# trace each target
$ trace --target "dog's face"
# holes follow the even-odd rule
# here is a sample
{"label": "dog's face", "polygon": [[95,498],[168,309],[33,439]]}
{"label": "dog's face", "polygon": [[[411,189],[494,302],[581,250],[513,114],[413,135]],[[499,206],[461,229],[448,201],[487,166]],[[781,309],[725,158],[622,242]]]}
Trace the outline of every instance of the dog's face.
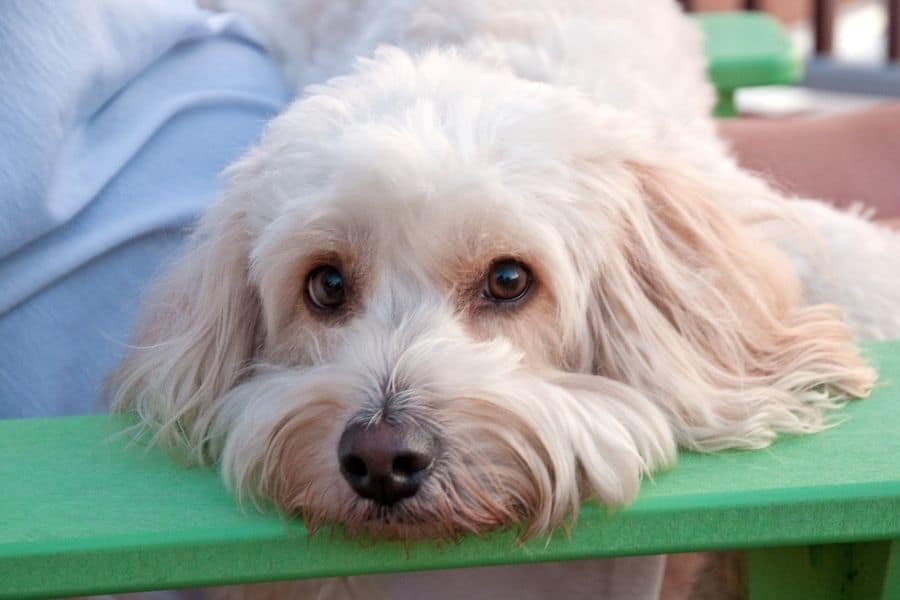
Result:
{"label": "dog's face", "polygon": [[314,91],[273,122],[260,145],[231,170],[229,192],[206,216],[190,250],[169,279],[143,331],[144,346],[124,362],[118,373],[118,407],[136,410],[169,446],[183,446],[200,459],[221,461],[224,479],[239,493],[271,499],[283,509],[303,515],[309,523],[338,522],[352,532],[391,537],[449,537],[514,524],[529,532],[548,531],[591,495],[616,506],[634,498],[643,474],[673,461],[676,442],[695,448],[765,445],[778,432],[814,429],[838,393],[863,394],[871,380],[839,320],[828,309],[804,306],[784,257],[752,237],[743,223],[716,205],[714,189],[691,178],[632,117],[597,108],[575,93],[524,82],[437,52],[416,62],[399,52],[387,52],[353,76]]}

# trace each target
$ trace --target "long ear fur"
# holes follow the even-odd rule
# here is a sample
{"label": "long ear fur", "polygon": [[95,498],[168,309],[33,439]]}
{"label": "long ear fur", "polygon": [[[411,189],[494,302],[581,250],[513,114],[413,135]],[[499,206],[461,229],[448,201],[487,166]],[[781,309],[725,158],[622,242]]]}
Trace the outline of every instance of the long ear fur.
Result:
{"label": "long ear fur", "polygon": [[630,165],[641,193],[623,204],[620,235],[623,252],[607,258],[596,295],[596,371],[643,389],[668,414],[680,446],[698,450],[712,450],[730,447],[757,448],[769,444],[779,432],[804,433],[824,428],[826,414],[845,398],[866,396],[877,375],[863,362],[837,307],[804,304],[798,281],[785,254],[757,237],[750,228],[724,208],[717,192],[686,175],[653,167]]}
{"label": "long ear fur", "polygon": [[155,442],[194,461],[204,462],[210,459],[206,454],[207,433],[215,412],[215,405],[222,395],[234,386],[252,355],[260,309],[256,295],[247,281],[248,234],[240,212],[231,212],[226,205],[218,204],[206,215],[190,242],[186,253],[149,297],[136,329],[136,344],[115,371],[110,382],[114,389],[113,410],[120,412],[136,412],[142,424],[153,433]]}

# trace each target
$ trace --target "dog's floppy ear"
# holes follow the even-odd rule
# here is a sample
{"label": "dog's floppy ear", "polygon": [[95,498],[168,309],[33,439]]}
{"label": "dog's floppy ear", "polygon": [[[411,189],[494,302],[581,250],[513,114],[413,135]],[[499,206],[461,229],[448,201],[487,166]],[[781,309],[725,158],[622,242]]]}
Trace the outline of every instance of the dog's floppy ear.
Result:
{"label": "dog's floppy ear", "polygon": [[220,397],[236,384],[253,353],[260,308],[255,292],[248,282],[248,234],[242,211],[231,211],[227,202],[220,202],[208,212],[189,242],[187,251],[146,300],[136,328],[135,343],[112,377],[110,384],[114,388],[113,409],[119,412],[136,412],[142,424],[148,428],[162,446],[197,461],[205,461],[207,433]]}
{"label": "dog's floppy ear", "polygon": [[[837,307],[804,304],[800,284],[787,257],[775,245],[764,241],[724,204],[746,190],[739,184],[707,181],[677,169],[634,164],[629,167],[636,194],[620,204],[618,231],[621,251],[604,258],[604,271],[596,288],[596,371],[641,388],[667,412],[681,446],[702,450],[730,447],[760,447],[769,444],[779,432],[808,432],[824,427],[826,412],[848,396],[866,396],[875,378],[875,372],[864,364]],[[773,198],[767,219],[778,220],[780,201]]]}

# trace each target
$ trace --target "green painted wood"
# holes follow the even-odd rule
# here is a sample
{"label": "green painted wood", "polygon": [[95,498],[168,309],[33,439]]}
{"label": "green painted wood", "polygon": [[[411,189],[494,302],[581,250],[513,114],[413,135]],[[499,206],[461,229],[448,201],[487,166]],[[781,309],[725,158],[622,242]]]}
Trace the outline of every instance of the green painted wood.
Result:
{"label": "green painted wood", "polygon": [[745,554],[745,566],[747,586],[747,600],[844,600],[845,596],[843,592],[850,556],[850,545],[835,544],[828,546],[808,546],[752,550]]}
{"label": "green painted wood", "polygon": [[900,600],[900,539],[895,539],[891,545],[887,556],[884,576],[880,600]]}
{"label": "green painted wood", "polygon": [[736,90],[728,90],[720,89],[716,91],[716,103],[714,107],[714,116],[721,118],[732,117],[738,114],[736,103]]}
{"label": "green painted wood", "polygon": [[747,586],[747,600],[896,600],[900,595],[900,590],[892,572],[891,557],[896,556],[900,541],[871,542],[750,550],[746,555],[745,567]]}
{"label": "green painted wood", "polygon": [[715,112],[716,116],[731,116],[735,113],[733,101],[733,90],[745,87],[796,83],[802,75],[802,63],[792,50],[787,33],[777,21],[765,13],[751,12],[729,12],[692,15],[703,32],[710,79],[718,90],[718,102]]}
{"label": "green painted wood", "polygon": [[0,421],[0,598],[23,598],[380,572],[458,567],[721,548],[751,548],[900,538],[900,342],[871,345],[867,348],[885,383],[870,398],[845,408],[846,423],[816,435],[782,440],[767,451],[682,456],[677,467],[644,484],[636,504],[612,514],[593,503],[586,504],[573,533],[517,545],[511,531],[440,546],[427,541],[406,547],[393,543],[364,544],[323,533],[308,538],[302,524],[239,509],[210,469],[178,467],[158,451],[127,446],[114,422],[103,416]]}

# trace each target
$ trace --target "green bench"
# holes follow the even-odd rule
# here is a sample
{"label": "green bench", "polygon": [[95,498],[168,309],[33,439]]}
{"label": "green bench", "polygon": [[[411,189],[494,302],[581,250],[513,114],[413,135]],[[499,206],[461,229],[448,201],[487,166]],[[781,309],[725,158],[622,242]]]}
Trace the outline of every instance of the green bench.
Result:
{"label": "green bench", "polygon": [[238,508],[212,469],[178,467],[157,450],[147,451],[125,442],[115,421],[105,416],[0,421],[0,598],[26,598],[397,571],[733,548],[750,549],[747,564],[750,598],[900,598],[900,341],[866,346],[883,382],[871,398],[845,408],[846,423],[816,435],[781,440],[768,450],[707,455],[683,454],[676,468],[645,483],[635,504],[611,514],[595,503],[587,503],[570,537],[558,532],[550,539],[517,544],[511,532],[499,532],[484,539],[470,538],[456,544],[417,543],[408,548],[394,543],[361,544],[322,532],[309,537],[301,523]]}
{"label": "green bench", "polygon": [[792,51],[790,41],[784,29],[771,17],[764,13],[746,12],[698,14],[694,16],[704,33],[705,41],[705,52],[708,58],[710,78],[717,90],[716,116],[724,117],[736,115],[734,97],[737,89],[747,87],[796,83],[802,75],[802,62]]}

